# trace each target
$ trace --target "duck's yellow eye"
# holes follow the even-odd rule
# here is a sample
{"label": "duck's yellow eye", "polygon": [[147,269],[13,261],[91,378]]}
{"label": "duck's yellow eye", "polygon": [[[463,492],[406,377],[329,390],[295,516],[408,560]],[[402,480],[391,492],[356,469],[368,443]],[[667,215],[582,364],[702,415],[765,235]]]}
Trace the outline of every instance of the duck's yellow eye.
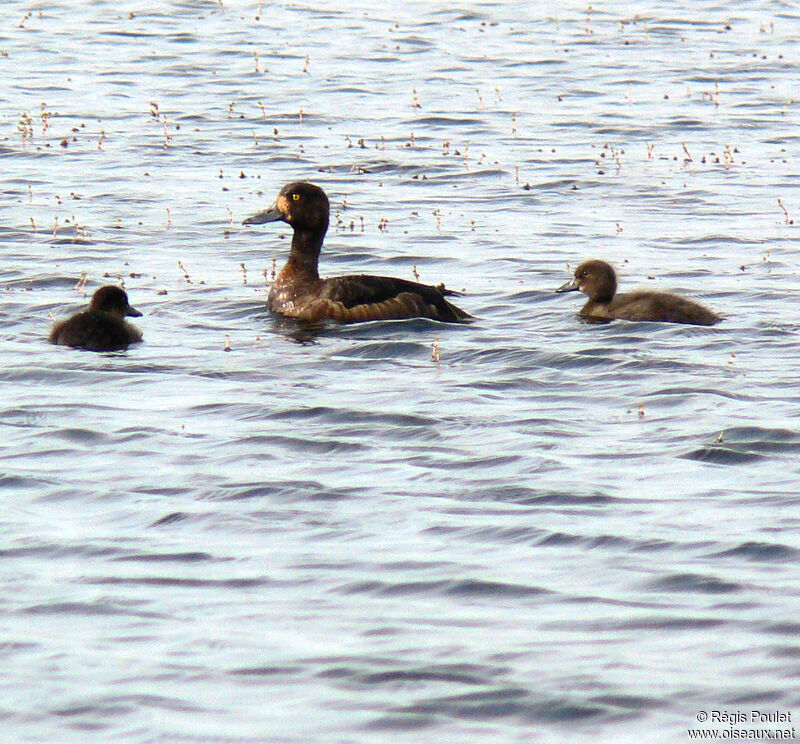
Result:
{"label": "duck's yellow eye", "polygon": [[300,195],[296,193],[292,194],[293,201],[297,201],[300,199]]}

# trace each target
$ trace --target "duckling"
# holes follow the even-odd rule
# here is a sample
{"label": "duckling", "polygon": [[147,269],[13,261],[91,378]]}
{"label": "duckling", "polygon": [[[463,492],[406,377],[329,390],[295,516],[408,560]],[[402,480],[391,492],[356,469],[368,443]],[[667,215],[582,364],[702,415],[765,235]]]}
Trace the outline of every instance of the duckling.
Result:
{"label": "duckling", "polygon": [[580,291],[588,296],[589,300],[580,311],[580,315],[587,318],[604,320],[621,319],[636,321],[668,322],[710,326],[722,320],[721,316],[697,302],[676,294],[666,292],[642,290],[616,295],[617,279],[613,267],[605,261],[593,259],[580,263],[574,273],[574,278],[554,291],[558,292]]}
{"label": "duckling", "polygon": [[142,334],[136,327],[124,320],[125,316],[140,317],[142,313],[130,305],[126,292],[117,286],[102,286],[94,293],[89,308],[55,324],[50,332],[49,339],[51,343],[94,351],[112,351],[126,348],[129,344],[142,341]]}
{"label": "duckling", "polygon": [[292,182],[282,188],[273,206],[244,220],[243,225],[254,225],[277,221],[287,222],[294,230],[289,259],[278,275],[270,291],[268,302],[269,309],[276,314],[309,321],[330,319],[345,323],[392,319],[428,318],[439,321],[456,323],[473,321],[473,317],[444,298],[458,293],[445,289],[443,284],[433,286],[397,278],[365,275],[350,275],[321,279],[318,272],[318,259],[329,223],[329,199],[320,187],[307,182]]}

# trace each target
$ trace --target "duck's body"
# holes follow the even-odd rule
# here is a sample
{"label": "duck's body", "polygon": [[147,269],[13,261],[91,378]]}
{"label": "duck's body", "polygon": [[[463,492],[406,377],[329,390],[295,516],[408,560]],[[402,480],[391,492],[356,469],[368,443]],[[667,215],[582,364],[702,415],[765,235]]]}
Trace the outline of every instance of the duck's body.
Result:
{"label": "duck's body", "polygon": [[49,341],[54,344],[62,345],[94,351],[111,351],[123,349],[132,344],[142,340],[142,335],[139,329],[124,320],[125,316],[140,317],[141,313],[129,304],[127,295],[120,287],[104,286],[95,292],[88,310],[80,312],[54,325],[49,335]]}
{"label": "duck's body", "polygon": [[269,309],[276,314],[308,321],[333,320],[345,323],[379,320],[423,317],[446,322],[468,322],[473,318],[444,298],[455,293],[441,286],[433,286],[391,277],[363,275],[349,275],[323,279],[318,274],[318,259],[329,220],[329,201],[321,188],[309,183],[295,181],[282,189],[274,206],[245,220],[243,224],[259,224],[281,220],[291,225],[294,231],[289,259],[273,283],[268,300]]}
{"label": "duck's body", "polygon": [[557,289],[556,292],[581,291],[590,298],[580,311],[580,315],[590,319],[605,320],[622,319],[632,321],[667,322],[709,326],[721,321],[721,316],[697,302],[679,295],[667,292],[640,290],[616,295],[617,280],[614,270],[607,262],[593,259],[581,263],[575,271],[573,279]]}
{"label": "duck's body", "polygon": [[468,321],[471,317],[445,299],[445,295],[455,294],[442,288],[390,277],[363,275],[349,275],[324,279],[298,271],[288,264],[277,277],[270,291],[268,303],[271,312],[308,321],[330,319],[345,323],[389,319],[404,319],[422,317],[449,322]]}

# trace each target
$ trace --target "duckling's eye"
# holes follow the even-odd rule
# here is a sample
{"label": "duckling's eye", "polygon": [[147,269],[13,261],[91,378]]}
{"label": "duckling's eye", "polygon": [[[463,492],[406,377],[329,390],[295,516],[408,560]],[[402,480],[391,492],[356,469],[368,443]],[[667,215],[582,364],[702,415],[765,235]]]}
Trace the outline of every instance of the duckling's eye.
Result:
{"label": "duckling's eye", "polygon": [[589,275],[587,274],[589,273],[588,270],[584,269],[581,273],[579,277],[584,278]]}
{"label": "duckling's eye", "polygon": [[300,194],[295,193],[293,195],[292,193],[292,198],[295,202],[296,201],[300,200]]}

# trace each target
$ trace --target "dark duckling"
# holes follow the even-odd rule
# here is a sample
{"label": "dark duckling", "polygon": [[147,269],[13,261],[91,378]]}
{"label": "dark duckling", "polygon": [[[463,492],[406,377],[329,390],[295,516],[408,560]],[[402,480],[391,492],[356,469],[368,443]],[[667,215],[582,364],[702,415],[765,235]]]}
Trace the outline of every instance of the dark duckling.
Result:
{"label": "dark duckling", "polygon": [[594,259],[585,261],[578,266],[571,281],[558,288],[556,292],[580,291],[588,296],[589,300],[579,313],[583,317],[601,320],[623,319],[634,321],[649,321],[678,323],[711,326],[723,318],[697,302],[681,296],[666,292],[642,290],[616,295],[617,281],[615,272],[611,265],[601,260]]}
{"label": "dark duckling", "polygon": [[291,225],[294,231],[289,259],[275,280],[269,294],[268,306],[273,313],[308,321],[331,319],[344,323],[390,319],[407,319],[421,317],[447,322],[470,322],[472,317],[444,298],[458,293],[445,289],[443,285],[432,286],[397,278],[365,275],[350,275],[321,279],[318,272],[318,258],[329,223],[329,201],[322,188],[307,182],[293,182],[282,188],[273,206],[244,220],[243,225],[253,225],[282,220]]}
{"label": "dark duckling", "polygon": [[48,337],[51,343],[94,351],[109,351],[125,349],[129,344],[142,341],[142,334],[136,327],[124,320],[125,316],[140,317],[142,313],[130,305],[127,294],[121,288],[114,286],[103,286],[94,293],[89,308],[55,324]]}

